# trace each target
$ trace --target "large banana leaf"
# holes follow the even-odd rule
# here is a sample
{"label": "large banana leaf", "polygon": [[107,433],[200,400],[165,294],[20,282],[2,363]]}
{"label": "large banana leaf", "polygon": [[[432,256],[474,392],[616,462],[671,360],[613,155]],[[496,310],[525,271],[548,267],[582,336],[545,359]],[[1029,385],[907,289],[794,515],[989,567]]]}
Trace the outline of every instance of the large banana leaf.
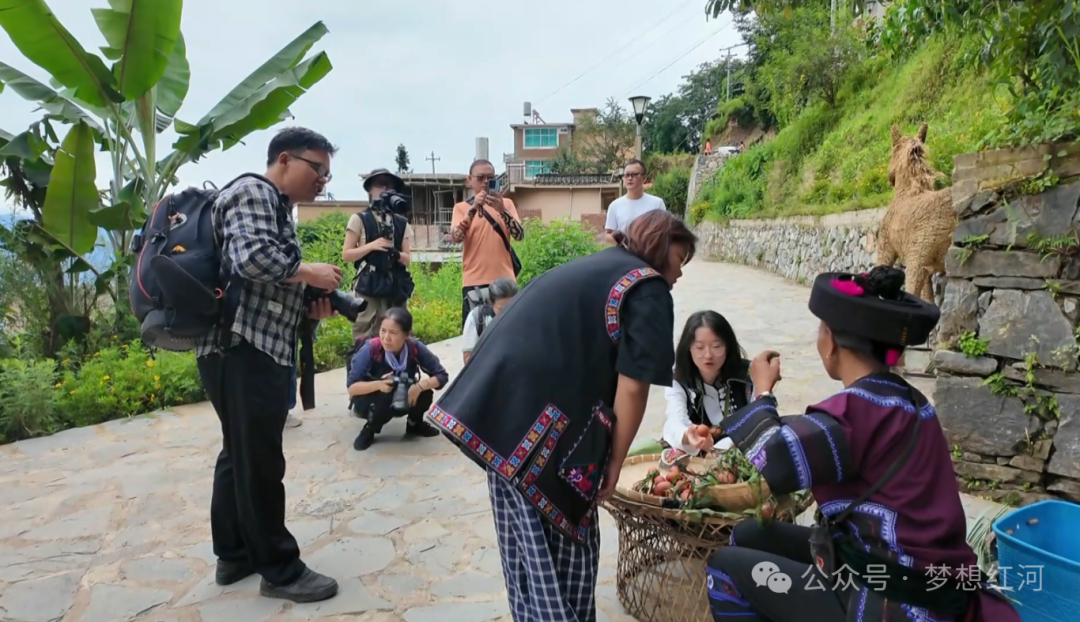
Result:
{"label": "large banana leaf", "polygon": [[105,107],[109,101],[120,103],[124,99],[116,88],[116,81],[100,57],[87,52],[71,33],[58,21],[44,0],[0,0],[0,27],[6,31],[12,42],[27,59],[44,69],[64,85],[74,89],[79,99],[95,106]]}
{"label": "large banana leaf", "polygon": [[94,155],[95,142],[90,128],[86,123],[80,122],[72,127],[56,152],[55,161],[50,178],[42,215],[43,227],[76,254],[85,254],[93,249],[97,238],[97,228],[89,220],[89,212],[99,206],[99,196],[96,186],[96,169]]}
{"label": "large banana leaf", "polygon": [[120,93],[128,100],[137,99],[152,89],[162,77],[171,53],[179,35],[183,0],[109,0],[110,8],[99,8],[91,10],[100,31],[109,45],[100,49],[107,59],[114,60],[113,73]]}
{"label": "large banana leaf", "polygon": [[13,91],[28,101],[38,102],[49,114],[57,116],[70,123],[76,123],[81,120],[86,122],[100,134],[104,129],[76,104],[50,88],[7,64],[0,62],[0,83],[4,83]]}
{"label": "large banana leaf", "polygon": [[268,128],[278,123],[282,116],[297,99],[332,70],[332,65],[326,53],[322,52],[308,60],[285,72],[272,82],[215,121],[215,131],[212,139],[221,139],[223,149],[227,150],[236,144],[251,132]]}
{"label": "large banana leaf", "polygon": [[159,131],[163,131],[169,124],[181,107],[188,91],[190,79],[190,69],[186,54],[186,48],[183,36],[180,33],[170,54],[163,74],[157,84],[157,109],[170,121],[163,127],[159,127]]}
{"label": "large banana leaf", "polygon": [[194,125],[201,126],[214,120],[248,99],[269,82],[299,63],[315,43],[328,33],[328,30],[320,20],[283,48],[246,78]]}
{"label": "large banana leaf", "polygon": [[220,146],[231,147],[252,131],[269,127],[279,122],[287,112],[288,106],[333,68],[325,52],[300,64],[313,44],[329,32],[322,22],[317,22],[282,49],[245,79],[196,124],[186,123],[179,119],[174,120],[174,129],[180,136],[173,146],[187,160],[196,161],[206,152]]}

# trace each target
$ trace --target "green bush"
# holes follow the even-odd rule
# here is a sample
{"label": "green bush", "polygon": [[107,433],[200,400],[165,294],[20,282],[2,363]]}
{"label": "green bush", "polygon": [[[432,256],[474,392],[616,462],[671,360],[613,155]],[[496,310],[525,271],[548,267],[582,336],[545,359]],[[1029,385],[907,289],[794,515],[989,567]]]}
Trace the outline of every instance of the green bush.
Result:
{"label": "green bush", "polygon": [[151,356],[141,344],[136,343],[107,346],[76,365],[70,362],[61,362],[62,374],[55,385],[58,395],[57,400],[70,426],[82,426],[203,400],[204,396],[193,354],[157,351]]}
{"label": "green bush", "polygon": [[656,175],[652,184],[651,193],[663,199],[669,211],[681,217],[685,217],[686,207],[686,200],[690,182],[691,168],[683,166],[673,168],[666,172]]}
{"label": "green bush", "polygon": [[50,434],[62,428],[57,401],[58,391],[54,388],[55,378],[55,363],[50,360],[25,361],[16,359],[2,359],[0,363],[0,443]]}
{"label": "green bush", "polygon": [[[535,219],[527,219],[524,223],[526,233],[523,241],[514,241],[513,245],[523,267],[517,279],[519,286],[524,287],[531,279],[548,270],[576,258],[587,255],[600,249],[602,245],[596,239],[596,235],[577,221],[563,220],[555,220],[545,223]],[[460,323],[460,285],[458,295],[459,317]]]}

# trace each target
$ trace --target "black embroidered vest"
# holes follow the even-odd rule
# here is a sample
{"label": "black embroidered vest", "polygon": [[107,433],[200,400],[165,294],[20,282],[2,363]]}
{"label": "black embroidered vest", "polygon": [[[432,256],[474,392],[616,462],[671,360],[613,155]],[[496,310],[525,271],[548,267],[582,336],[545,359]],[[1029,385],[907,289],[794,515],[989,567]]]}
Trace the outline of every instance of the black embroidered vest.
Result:
{"label": "black embroidered vest", "polygon": [[614,417],[612,409],[618,376],[615,365],[620,337],[620,307],[628,292],[639,284],[662,276],[623,248],[611,247],[555,268],[530,281],[489,324],[465,366],[428,413],[430,420],[473,461],[509,480],[556,528],[583,542],[596,515],[594,509],[601,476],[608,461]]}
{"label": "black embroidered vest", "polygon": [[[723,400],[722,419],[726,417],[747,405],[752,399],[752,384],[749,379],[749,361],[743,360],[741,364],[739,377],[729,379],[722,384],[725,393],[721,396]],[[699,378],[693,387],[683,387],[689,419],[694,425],[713,425],[706,414],[704,407],[704,389]]]}

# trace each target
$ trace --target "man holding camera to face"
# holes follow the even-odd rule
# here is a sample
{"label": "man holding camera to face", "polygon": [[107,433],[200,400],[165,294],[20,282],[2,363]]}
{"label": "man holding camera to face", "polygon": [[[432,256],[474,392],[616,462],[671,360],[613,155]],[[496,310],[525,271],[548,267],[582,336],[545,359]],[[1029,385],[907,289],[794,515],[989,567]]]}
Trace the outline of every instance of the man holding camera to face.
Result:
{"label": "man holding camera to face", "polygon": [[488,160],[478,159],[471,164],[467,181],[475,196],[454,206],[450,235],[452,241],[462,243],[462,328],[471,310],[491,301],[488,289],[494,279],[505,277],[515,280],[522,267],[509,241],[524,239],[524,231],[513,202],[501,194],[493,165]]}
{"label": "man holding camera to face", "polygon": [[408,269],[411,251],[412,229],[408,221],[409,211],[408,199],[404,196],[405,184],[401,179],[385,168],[374,169],[365,179],[362,186],[369,194],[369,208],[353,215],[347,224],[342,253],[343,260],[353,262],[356,267],[356,274],[353,286],[355,293],[367,302],[366,308],[358,316],[353,325],[354,342],[370,336],[378,330],[375,324],[377,318],[392,307],[404,307],[414,288],[414,284]]}
{"label": "man holding camera to face", "polygon": [[223,445],[215,466],[211,512],[212,545],[217,558],[216,583],[229,586],[255,573],[262,575],[261,595],[301,602],[315,602],[333,597],[339,588],[335,580],[310,570],[300,559],[299,545],[285,525],[285,459],[282,447],[283,430],[288,412],[288,392],[300,327],[306,318],[315,320],[331,315],[337,307],[347,313],[351,298],[336,291],[342,271],[332,264],[302,262],[292,216],[294,203],[313,200],[331,179],[330,160],[336,149],[324,136],[302,127],[281,130],[270,143],[265,174],[245,176],[220,191],[211,210],[215,236],[222,244],[222,268],[230,277],[226,300],[230,311],[220,331],[199,341],[196,351],[200,379],[221,423]]}

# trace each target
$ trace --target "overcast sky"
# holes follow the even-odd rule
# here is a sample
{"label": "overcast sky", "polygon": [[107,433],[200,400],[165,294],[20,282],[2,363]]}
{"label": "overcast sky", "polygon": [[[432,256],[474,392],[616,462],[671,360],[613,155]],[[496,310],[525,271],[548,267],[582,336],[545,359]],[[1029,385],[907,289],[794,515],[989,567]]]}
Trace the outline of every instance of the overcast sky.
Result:
{"label": "overcast sky", "polygon": [[[313,23],[321,19],[331,31],[314,48],[327,51],[335,69],[292,107],[295,122],[323,133],[341,148],[333,163],[334,180],[328,189],[337,199],[365,198],[358,174],[376,167],[393,168],[396,145],[405,143],[415,172],[431,172],[430,152],[435,151],[437,172],[464,172],[474,156],[476,136],[489,137],[491,159],[502,169],[501,156],[514,148],[509,124],[522,122],[522,103],[529,100],[547,122],[569,121],[569,108],[602,106],[606,99],[638,93],[656,97],[673,90],[683,76],[699,64],[720,57],[720,48],[740,42],[727,15],[706,21],[703,0],[546,0],[529,2],[482,0],[322,0],[310,3],[287,0],[185,0],[182,27],[192,74],[189,92],[178,118],[194,123],[255,68]],[[211,180],[219,185],[243,171],[262,171],[267,144],[276,128],[249,135],[244,144],[181,168],[181,188]],[[46,0],[60,20],[90,52],[104,44],[89,8],[108,5],[106,0]],[[0,96],[0,128],[16,134],[36,119],[34,106],[7,89]],[[0,59],[47,84],[48,74],[25,59],[0,30]],[[97,164],[100,181],[110,177],[104,155]],[[588,69],[585,76],[562,88]],[[171,130],[163,136],[171,144]]]}

